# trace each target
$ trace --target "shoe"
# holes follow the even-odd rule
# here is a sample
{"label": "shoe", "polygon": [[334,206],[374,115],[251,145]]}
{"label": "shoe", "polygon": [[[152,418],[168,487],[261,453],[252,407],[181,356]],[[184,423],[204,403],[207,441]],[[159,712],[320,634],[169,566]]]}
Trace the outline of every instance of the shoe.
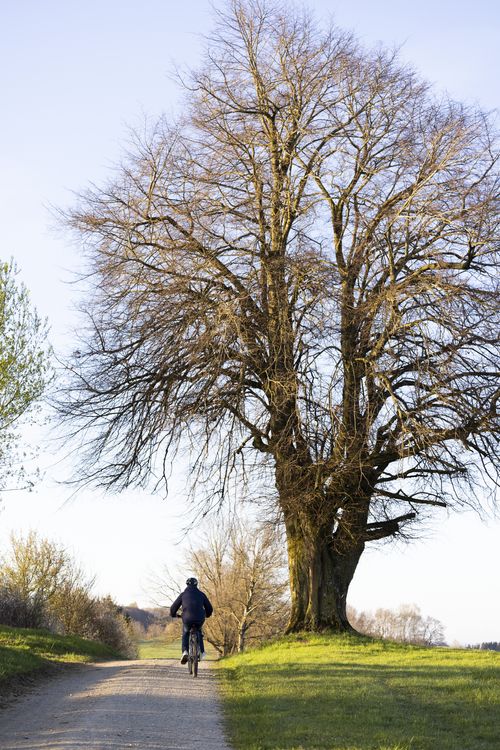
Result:
{"label": "shoe", "polygon": [[181,658],[181,664],[186,664],[188,660],[188,652],[186,651],[184,651]]}

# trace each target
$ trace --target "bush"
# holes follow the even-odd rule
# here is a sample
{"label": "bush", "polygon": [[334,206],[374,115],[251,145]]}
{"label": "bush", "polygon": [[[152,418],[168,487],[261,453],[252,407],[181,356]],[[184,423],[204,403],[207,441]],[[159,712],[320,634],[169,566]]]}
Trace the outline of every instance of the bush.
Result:
{"label": "bush", "polygon": [[22,593],[17,590],[5,585],[0,585],[0,623],[12,627],[39,628],[44,625],[44,608],[41,600],[35,597],[29,598],[24,597]]}
{"label": "bush", "polygon": [[82,571],[63,547],[44,539],[40,539],[33,531],[25,537],[11,536],[11,549],[0,565],[0,623],[11,627],[38,628],[44,627],[54,632],[66,635],[75,635],[104,643],[117,653],[126,657],[134,657],[136,653],[131,630],[119,607],[109,597],[97,598],[91,595],[92,581],[86,579]]}
{"label": "bush", "polygon": [[137,655],[132,629],[116,603],[109,597],[100,598],[92,597],[86,589],[78,588],[67,592],[62,592],[51,605],[50,613],[52,617],[51,628],[67,635],[75,635],[92,640],[100,641],[122,656],[131,658]]}
{"label": "bush", "polygon": [[11,534],[10,547],[3,557],[0,567],[0,590],[4,591],[5,612],[0,614],[0,622],[7,624],[7,618],[13,626],[38,628],[44,626],[51,626],[60,619],[58,609],[62,612],[66,611],[65,595],[79,588],[90,590],[92,582],[86,580],[84,574],[64,547],[39,536],[33,530],[25,536]]}
{"label": "bush", "polygon": [[121,655],[130,658],[137,656],[137,648],[133,639],[133,634],[131,628],[122,614],[120,609],[109,596],[107,597],[93,600],[93,610],[88,622],[88,626],[90,631],[89,637],[99,641],[107,645]]}

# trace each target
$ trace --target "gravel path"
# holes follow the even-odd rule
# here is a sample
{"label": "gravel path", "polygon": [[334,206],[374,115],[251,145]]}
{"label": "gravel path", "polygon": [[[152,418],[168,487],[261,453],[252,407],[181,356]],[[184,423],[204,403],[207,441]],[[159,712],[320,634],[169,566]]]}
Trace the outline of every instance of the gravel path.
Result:
{"label": "gravel path", "polygon": [[223,734],[221,713],[214,676],[207,661],[201,664],[198,679],[188,676],[187,669],[174,660],[157,660],[151,659],[125,662],[110,662],[88,666],[39,683],[34,691],[18,699],[0,711],[0,750],[123,750],[128,747],[143,750],[190,750],[199,748],[205,750],[231,750]]}

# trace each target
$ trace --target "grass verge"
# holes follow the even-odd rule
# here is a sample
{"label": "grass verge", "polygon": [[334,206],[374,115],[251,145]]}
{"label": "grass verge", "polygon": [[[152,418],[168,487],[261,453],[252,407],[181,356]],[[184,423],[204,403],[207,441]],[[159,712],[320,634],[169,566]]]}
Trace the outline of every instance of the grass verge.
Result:
{"label": "grass verge", "polygon": [[230,738],[236,750],[496,750],[500,747],[499,711],[500,707],[500,654],[493,652],[418,647],[349,636],[299,635],[288,637],[268,646],[222,660],[218,668]]}
{"label": "grass verge", "polygon": [[82,663],[114,658],[122,658],[106,646],[100,643],[83,639],[76,636],[61,636],[42,630],[15,628],[0,625],[0,692],[8,692],[9,686],[25,678],[47,670],[56,664],[66,663]]}

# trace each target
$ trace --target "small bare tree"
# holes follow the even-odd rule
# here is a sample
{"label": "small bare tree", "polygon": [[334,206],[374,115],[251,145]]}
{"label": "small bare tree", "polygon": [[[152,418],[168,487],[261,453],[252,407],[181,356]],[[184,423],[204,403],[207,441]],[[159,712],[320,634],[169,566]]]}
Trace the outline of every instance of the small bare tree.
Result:
{"label": "small bare tree", "polygon": [[74,360],[60,410],[87,449],[81,479],[116,488],[147,480],[177,446],[190,441],[197,457],[191,475],[211,479],[214,492],[207,500],[223,501],[232,467],[253,467],[275,501],[286,531],[291,595],[290,629],[350,628],[345,609],[348,588],[366,543],[395,536],[437,506],[481,505],[478,480],[495,487],[498,466],[499,332],[498,278],[499,210],[498,149],[487,116],[445,98],[437,99],[423,82],[391,52],[362,50],[349,35],[334,27],[322,32],[306,13],[259,0],[233,0],[208,41],[204,64],[185,79],[189,101],[180,125],[160,121],[150,134],[138,141],[110,184],[87,191],[66,218],[86,248],[94,291],[86,306],[89,322]]}
{"label": "small bare tree", "polygon": [[284,631],[288,614],[287,583],[284,574],[285,561],[283,555],[283,545],[276,530],[270,527],[249,529],[234,523],[231,528],[217,527],[207,537],[204,545],[189,555],[189,566],[197,572],[201,586],[214,606],[214,614],[205,623],[204,630],[207,639],[221,655],[243,651],[248,644],[254,645],[264,641],[277,634]]}

